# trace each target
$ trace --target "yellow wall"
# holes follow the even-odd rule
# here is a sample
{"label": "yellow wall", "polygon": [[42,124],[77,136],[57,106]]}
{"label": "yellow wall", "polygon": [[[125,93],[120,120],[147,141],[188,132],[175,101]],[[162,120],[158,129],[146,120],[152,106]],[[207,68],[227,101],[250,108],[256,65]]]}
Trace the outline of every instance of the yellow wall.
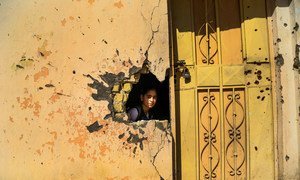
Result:
{"label": "yellow wall", "polygon": [[[134,66],[141,67],[148,51],[148,59],[151,63],[149,68],[160,80],[164,80],[165,72],[169,65],[167,7],[166,0],[128,1],[73,0],[67,1],[52,0],[46,1],[22,0],[0,1],[0,58],[1,62],[0,71],[0,107],[1,111],[0,116],[0,179],[160,179],[158,178],[170,179],[172,165],[171,138],[168,130],[164,130],[168,124],[152,121],[141,127],[114,121],[110,118],[104,119],[109,112],[107,100],[96,101],[91,95],[99,93],[95,90],[87,85],[94,82],[91,78],[104,82],[99,76],[107,72],[117,74],[121,72],[125,72],[125,77],[129,77],[129,72]],[[85,128],[96,121],[100,124],[99,130],[91,133]]]}

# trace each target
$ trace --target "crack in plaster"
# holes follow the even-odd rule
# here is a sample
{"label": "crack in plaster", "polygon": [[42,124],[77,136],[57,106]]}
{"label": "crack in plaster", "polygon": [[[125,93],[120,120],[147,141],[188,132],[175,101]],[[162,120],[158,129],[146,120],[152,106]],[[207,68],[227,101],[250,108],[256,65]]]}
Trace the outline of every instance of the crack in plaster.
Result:
{"label": "crack in plaster", "polygon": [[[162,138],[163,134],[161,134],[161,142],[158,147],[158,150],[152,158],[151,162],[150,160],[151,163],[155,169],[157,173],[160,177],[161,180],[165,180],[164,179],[160,173],[159,174],[159,169],[158,171],[156,164],[155,166],[155,161],[157,156],[164,147],[164,143],[165,143],[163,136]],[[153,131],[156,129],[155,127]]]}
{"label": "crack in plaster", "polygon": [[[158,22],[157,26],[154,26],[154,22],[153,21],[155,14],[156,10],[160,7],[161,1],[162,0],[158,0],[157,5],[153,7],[149,20],[147,20],[142,12],[141,11],[141,15],[147,23],[149,23],[151,31],[151,36],[146,47],[146,49],[144,53],[144,57],[145,57],[144,63],[148,64],[150,63],[148,59],[148,54],[151,48],[154,43],[155,35],[159,32],[161,23],[161,19],[158,20]],[[170,134],[172,138],[172,135],[168,132],[168,128],[162,128],[159,124],[155,123],[155,127],[153,131],[154,132],[158,129],[162,131],[163,131],[160,136],[160,144],[158,141],[157,144],[158,146],[156,151],[153,156],[151,154],[151,158],[150,161],[158,175],[160,176],[160,179],[164,179],[156,163],[157,161],[157,157],[162,150],[165,146],[166,141],[165,139],[166,137],[168,142],[171,142],[168,137]],[[129,137],[127,138],[127,142],[129,143],[133,143],[137,145],[139,144],[140,145],[140,149],[143,150],[143,142],[144,140],[148,141],[148,138],[146,137],[139,138],[136,134],[131,134],[133,133],[129,132]],[[108,84],[108,87],[104,86],[103,82],[99,82],[98,80],[89,75],[85,75],[94,81],[93,84],[89,84],[90,87],[94,88],[99,90],[99,86],[103,88],[107,91],[110,87],[110,83],[105,82]],[[107,100],[107,95],[103,95],[106,97],[98,97],[97,101],[98,100]],[[123,138],[125,134],[124,132],[123,134],[119,135],[119,138]],[[134,151],[136,151],[137,147],[135,147]],[[134,74],[132,71],[130,74]],[[103,77],[100,78],[103,80]],[[143,2],[142,5],[143,7]],[[95,87],[97,86],[98,88]]]}
{"label": "crack in plaster", "polygon": [[[153,25],[152,22],[154,13],[157,8],[159,8],[161,1],[162,0],[159,0],[158,3],[152,10],[149,23],[151,27],[151,34],[152,32],[151,39],[150,37],[148,48],[147,46],[146,50],[144,54],[147,61],[148,59],[148,53],[150,49],[153,44],[155,34],[159,32],[160,25],[161,19],[160,19],[157,28],[156,26],[156,30],[153,29]],[[141,14],[144,19],[145,21],[146,19],[145,17],[142,12]],[[143,7],[143,4],[142,5]]]}
{"label": "crack in plaster", "polygon": [[[159,133],[160,136],[157,137],[161,137],[155,140],[150,140],[152,139],[144,136],[140,137],[140,134],[144,135],[145,133],[142,128],[146,128],[148,121],[140,121],[132,124],[134,129],[138,129],[138,133],[137,134],[133,133],[127,129],[129,136],[126,141],[131,144],[135,144],[136,145],[133,149],[133,153],[135,154],[138,148],[138,146],[140,146],[140,150],[143,150],[143,141],[147,141],[148,145],[150,143],[154,143],[157,145],[149,146],[148,146],[150,153],[150,162],[154,168],[155,171],[160,178],[162,180],[172,177],[171,173],[169,177],[163,177],[163,175],[158,166],[156,163],[157,162],[157,158],[160,153],[165,147],[165,145],[171,142],[168,136],[169,135],[173,138],[172,134],[171,134],[169,126],[170,124],[166,127],[163,126],[162,122],[155,120],[155,124],[151,134],[155,134],[154,135]],[[119,140],[125,137],[125,133],[123,133],[118,136]]]}
{"label": "crack in plaster", "polygon": [[156,153],[155,153],[153,157],[152,155],[152,160],[150,160],[150,161],[158,175],[159,175],[161,180],[163,180],[166,178],[163,178],[156,165],[155,166],[155,161],[158,155],[164,147],[164,146],[166,142],[165,143],[165,138],[167,138],[168,142],[171,142],[168,137],[169,134],[171,137],[172,137],[171,131],[170,134],[168,131],[168,127],[164,128],[163,128],[159,122],[155,122],[155,127],[154,125],[153,134],[157,128],[158,129],[162,131],[164,132],[162,132],[160,138],[161,136],[160,144],[158,145],[158,149]]}

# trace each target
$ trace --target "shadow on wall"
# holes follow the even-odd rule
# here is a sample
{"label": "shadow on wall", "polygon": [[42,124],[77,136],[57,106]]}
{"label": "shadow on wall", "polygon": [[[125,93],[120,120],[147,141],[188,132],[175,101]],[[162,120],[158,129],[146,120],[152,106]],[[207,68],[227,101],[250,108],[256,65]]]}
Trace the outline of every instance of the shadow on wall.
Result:
{"label": "shadow on wall", "polygon": [[[219,10],[218,12],[220,19],[224,20],[229,17],[234,17],[232,13],[237,13],[233,10],[236,8],[240,9],[240,6],[242,5],[244,8],[245,13],[242,22],[248,20],[256,18],[262,18],[271,17],[277,7],[289,7],[292,1],[293,0],[281,0],[274,2],[277,4],[273,4],[273,1],[269,0],[261,0],[259,5],[268,6],[268,13],[265,11],[260,11],[255,8],[258,4],[257,1],[243,0],[243,4],[244,5],[240,4],[241,1],[235,0],[230,1],[226,0],[219,0],[220,5],[218,6]],[[172,29],[177,29],[181,32],[198,32],[199,27],[191,28],[193,26],[188,26],[193,22],[187,22],[189,21],[185,18],[191,15],[189,11],[183,11],[180,13],[173,12],[176,11],[175,6],[180,6],[187,9],[187,6],[191,6],[190,3],[193,1],[186,1],[185,3],[178,1],[172,1],[171,6],[172,15],[173,15],[172,19],[176,19],[176,21],[182,22],[186,21],[186,23],[175,24],[177,25]],[[205,0],[201,0],[192,6],[193,7],[194,14],[196,14],[197,19],[194,21],[205,21],[206,16],[208,17],[208,21],[211,22],[215,18],[215,14],[214,9],[216,6],[215,1],[207,1],[210,3],[205,4]],[[222,21],[224,22],[219,25],[221,31],[229,30],[231,29],[240,28],[240,23],[226,23],[226,21]],[[204,11],[200,11],[200,9],[207,6],[208,11],[207,11],[206,15]],[[239,14],[237,18],[240,18]],[[198,23],[193,23],[196,24]]]}

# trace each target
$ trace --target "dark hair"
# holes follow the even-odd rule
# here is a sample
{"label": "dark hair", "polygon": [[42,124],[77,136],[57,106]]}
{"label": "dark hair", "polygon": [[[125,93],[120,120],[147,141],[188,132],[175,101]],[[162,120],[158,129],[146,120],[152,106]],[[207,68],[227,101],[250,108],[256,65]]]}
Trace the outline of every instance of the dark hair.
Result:
{"label": "dark hair", "polygon": [[141,88],[141,90],[140,95],[144,95],[143,96],[148,92],[151,90],[155,90],[157,92],[158,89],[159,88],[153,85],[152,86],[148,85],[149,86],[145,86]]}
{"label": "dark hair", "polygon": [[128,99],[125,106],[128,111],[129,109],[140,105],[141,101],[140,97],[141,95],[144,96],[148,91],[153,90],[154,90],[158,93],[160,85],[160,81],[157,79],[155,75],[154,76],[151,72],[147,74],[140,74],[139,82],[137,84],[133,84],[132,88],[129,94]]}

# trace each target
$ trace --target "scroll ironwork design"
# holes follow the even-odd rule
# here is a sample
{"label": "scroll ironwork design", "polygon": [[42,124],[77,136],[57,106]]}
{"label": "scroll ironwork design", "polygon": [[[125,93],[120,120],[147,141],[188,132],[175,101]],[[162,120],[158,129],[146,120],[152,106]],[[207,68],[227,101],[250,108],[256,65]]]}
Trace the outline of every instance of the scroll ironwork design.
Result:
{"label": "scroll ironwork design", "polygon": [[[215,29],[212,26],[213,21],[209,21],[208,19],[210,14],[211,14],[215,13],[215,9],[213,5],[212,7],[211,1],[205,1],[206,11],[206,19],[204,24],[202,24],[197,33],[198,36],[201,36],[201,32],[203,32],[205,28],[205,34],[204,36],[203,34],[198,43],[199,50],[204,59],[202,59],[202,62],[205,64],[213,64],[215,63],[214,58],[216,57],[218,50],[217,48],[213,49],[211,48],[213,43],[216,45],[213,47],[217,47],[217,37]],[[204,50],[200,47],[205,46],[207,49]]]}
{"label": "scroll ironwork design", "polygon": [[[211,44],[212,42],[216,44],[217,46],[217,37],[213,35],[215,32],[211,25],[208,22],[207,25],[205,24],[204,23],[200,29],[199,28],[198,35],[200,35],[200,33],[206,25],[207,27],[208,25],[208,29],[209,29],[213,32],[211,33],[207,32],[207,35],[201,37],[199,43],[198,41],[199,49],[199,50],[201,54],[204,58],[202,61],[204,64],[213,64],[215,63],[214,59],[217,54],[218,50],[216,49],[212,51],[214,52],[210,52],[211,50]],[[207,52],[203,52],[205,51],[201,48],[205,42],[206,44],[207,42]]]}
{"label": "scroll ironwork design", "polygon": [[[205,144],[201,152],[200,156],[202,167],[205,169],[204,176],[205,179],[209,179],[216,178],[217,176],[216,170],[220,162],[220,157],[218,149],[216,146],[217,140],[215,132],[219,124],[219,116],[217,107],[215,103],[214,104],[215,99],[216,99],[214,95],[208,92],[208,96],[204,96],[203,98],[204,104],[200,112],[200,121],[201,125],[204,130],[203,135]],[[213,111],[217,113],[212,114]],[[204,112],[209,112],[207,113]]]}
{"label": "scroll ironwork design", "polygon": [[230,170],[229,172],[230,176],[234,176],[235,177],[243,175],[241,169],[244,164],[245,164],[246,154],[245,149],[242,144],[241,141],[242,137],[241,128],[242,126],[245,122],[244,108],[241,102],[239,101],[241,97],[239,93],[235,94],[233,90],[233,94],[229,94],[226,98],[230,101],[226,107],[225,111],[225,115],[226,121],[229,126],[228,135],[230,139],[229,143],[226,146],[225,153],[225,157],[228,167],[229,165]]}

